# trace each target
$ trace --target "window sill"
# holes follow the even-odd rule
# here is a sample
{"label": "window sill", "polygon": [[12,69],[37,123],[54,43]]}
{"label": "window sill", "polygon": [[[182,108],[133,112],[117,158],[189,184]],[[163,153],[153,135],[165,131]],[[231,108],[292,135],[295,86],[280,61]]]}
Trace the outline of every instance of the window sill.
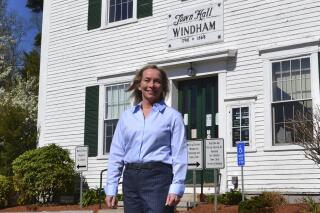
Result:
{"label": "window sill", "polygon": [[126,25],[129,24],[138,22],[138,19],[136,18],[131,18],[133,19],[122,20],[124,21],[119,21],[107,24],[108,23],[106,23],[100,27],[100,30],[103,30],[113,28],[120,26]]}
{"label": "window sill", "polygon": [[265,147],[263,151],[266,152],[283,151],[293,151],[304,150],[304,148],[300,146],[296,145],[288,144],[284,144],[286,145],[278,145],[269,147]]}

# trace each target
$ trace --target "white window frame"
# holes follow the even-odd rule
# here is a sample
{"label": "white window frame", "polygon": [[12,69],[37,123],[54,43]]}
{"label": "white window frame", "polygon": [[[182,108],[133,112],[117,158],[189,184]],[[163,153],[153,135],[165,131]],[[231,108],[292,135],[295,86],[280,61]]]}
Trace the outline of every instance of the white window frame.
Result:
{"label": "white window frame", "polygon": [[[104,105],[104,122],[103,127],[104,125],[103,138],[103,153],[105,154],[110,152],[105,152],[106,146],[105,148],[106,142],[106,136],[105,138],[106,131],[105,126],[105,122],[109,120],[116,120],[118,121],[122,112],[118,112],[119,114],[115,117],[108,118],[106,110],[107,108],[107,104],[106,99],[107,101],[107,96],[106,92],[107,88],[111,88],[121,86],[125,86],[126,84],[128,88],[129,87],[129,83],[127,82],[128,83],[115,84],[109,85],[105,85],[104,88],[105,92]],[[128,98],[126,102],[124,102],[124,104],[128,104],[129,107],[130,105],[130,101],[129,94],[125,94]],[[118,100],[116,101],[116,105],[119,111],[119,107],[121,103],[119,101],[119,93],[118,95]],[[116,126],[114,126],[113,131],[114,131]],[[114,99],[112,103],[115,103],[115,101]],[[124,110],[126,110],[125,108]],[[124,91],[125,93],[125,90]],[[113,136],[113,133],[112,134]],[[111,145],[111,142],[110,143]]]}
{"label": "white window frame", "polygon": [[264,97],[264,140],[265,142],[264,147],[264,151],[272,151],[299,150],[304,149],[298,145],[288,144],[280,144],[274,145],[272,137],[272,101],[272,62],[282,60],[287,60],[295,58],[304,57],[310,57],[310,65],[311,87],[311,92],[312,106],[314,111],[320,104],[319,85],[319,76],[318,59],[319,45],[318,47],[319,38],[312,38],[308,39],[302,39],[297,41],[293,41],[285,42],[281,44],[274,46],[268,46],[260,47],[259,52],[261,57],[263,61]]}
{"label": "white window frame", "polygon": [[[103,153],[104,149],[104,127],[105,109],[106,91],[106,87],[109,86],[123,84],[129,83],[131,82],[133,77],[131,73],[125,73],[127,74],[119,75],[101,76],[97,79],[99,86],[99,113],[98,140],[98,154],[96,159],[102,160],[107,159],[108,159],[109,153]],[[133,106],[133,103],[131,99],[130,102],[130,106]]]}
{"label": "white window frame", "polygon": [[232,109],[246,107],[250,108],[249,109],[249,144],[246,148],[246,152],[256,152],[255,133],[255,107],[256,95],[251,95],[253,96],[243,97],[228,97],[224,100],[226,104],[227,126],[227,132],[226,136],[227,140],[225,145],[227,153],[236,153],[238,148],[234,147],[233,148],[232,135],[232,131],[233,127],[232,120]]}
{"label": "white window frame", "polygon": [[[274,95],[273,93],[272,95],[271,110],[273,111],[273,105],[274,106],[278,104],[287,103],[292,103],[302,101],[312,101],[311,93],[312,95],[311,88],[310,89],[310,97],[303,97],[302,93],[302,84],[301,85],[300,83],[301,89],[299,92],[301,92],[301,97],[297,99],[293,99],[290,95],[291,99],[278,100],[274,100]],[[271,72],[273,72],[272,67],[273,63],[288,61],[291,63],[293,60],[297,60],[297,59],[301,60],[305,59],[309,59],[310,63],[310,70],[311,68],[311,60],[309,56],[301,56],[299,57],[295,57],[279,60],[271,60],[270,63],[271,68]],[[273,112],[272,112],[271,111],[272,119],[272,142],[273,146],[281,146],[286,144],[288,145],[291,143],[276,143],[275,138],[276,138],[275,134],[275,130],[274,116]],[[310,77],[309,82],[311,87],[311,75]],[[274,93],[274,89],[272,84],[272,92]],[[301,81],[301,84],[302,82],[303,78],[300,75]],[[271,78],[273,78],[273,73],[271,73]],[[284,91],[281,87],[281,92]],[[291,77],[289,81],[292,81]],[[279,80],[282,81],[283,81],[283,79]]]}
{"label": "white window frame", "polygon": [[110,23],[109,22],[109,4],[110,0],[102,0],[102,14],[101,18],[102,28],[110,28],[114,27],[131,23],[136,22],[137,22],[137,0],[133,0],[133,13],[132,18],[127,19]]}

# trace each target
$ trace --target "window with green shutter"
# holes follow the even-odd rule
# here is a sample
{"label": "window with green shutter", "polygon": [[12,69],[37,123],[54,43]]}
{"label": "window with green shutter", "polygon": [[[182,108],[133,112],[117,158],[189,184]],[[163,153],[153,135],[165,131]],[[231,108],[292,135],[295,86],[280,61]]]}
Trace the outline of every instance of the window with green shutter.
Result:
{"label": "window with green shutter", "polygon": [[84,144],[89,147],[89,155],[90,157],[95,156],[97,156],[98,142],[98,121],[99,99],[99,86],[92,86],[86,88],[85,101],[85,113]]}
{"label": "window with green shutter", "polygon": [[153,4],[152,0],[89,0],[88,25],[88,30],[98,28],[101,26],[101,8],[102,6],[101,1],[106,1],[106,6],[107,4],[106,10],[103,14],[106,21],[105,25],[109,27],[114,26],[125,24],[137,21],[137,19],[152,16],[153,12]]}

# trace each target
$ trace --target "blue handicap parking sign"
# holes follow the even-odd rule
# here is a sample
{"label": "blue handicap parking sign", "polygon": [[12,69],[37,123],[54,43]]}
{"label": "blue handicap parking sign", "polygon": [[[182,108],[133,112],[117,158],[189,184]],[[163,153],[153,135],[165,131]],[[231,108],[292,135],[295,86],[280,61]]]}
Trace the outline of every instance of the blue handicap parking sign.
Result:
{"label": "blue handicap parking sign", "polygon": [[241,142],[237,143],[237,158],[238,166],[244,166],[245,164],[245,143]]}

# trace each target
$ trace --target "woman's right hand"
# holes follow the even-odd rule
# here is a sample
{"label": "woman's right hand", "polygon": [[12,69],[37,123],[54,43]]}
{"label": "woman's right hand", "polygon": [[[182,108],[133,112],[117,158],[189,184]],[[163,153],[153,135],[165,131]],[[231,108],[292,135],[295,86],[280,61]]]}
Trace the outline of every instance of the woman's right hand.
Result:
{"label": "woman's right hand", "polygon": [[113,209],[117,208],[118,201],[116,197],[117,196],[109,196],[107,195],[105,199],[107,207],[110,208],[115,208]]}

